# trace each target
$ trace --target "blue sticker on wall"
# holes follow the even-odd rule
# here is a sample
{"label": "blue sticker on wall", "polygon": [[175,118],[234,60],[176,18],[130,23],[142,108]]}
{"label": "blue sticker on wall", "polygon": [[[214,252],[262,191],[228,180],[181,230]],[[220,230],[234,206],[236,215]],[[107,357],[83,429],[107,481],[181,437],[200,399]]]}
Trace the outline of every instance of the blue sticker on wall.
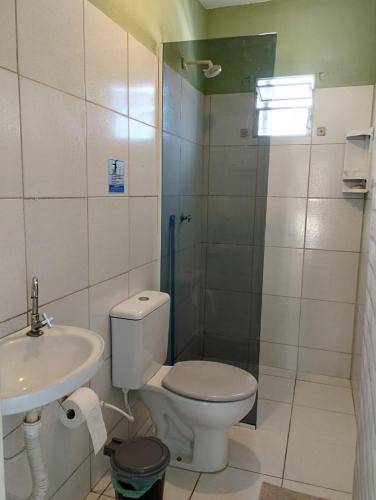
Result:
{"label": "blue sticker on wall", "polygon": [[108,159],[108,193],[125,193],[125,161],[116,159]]}

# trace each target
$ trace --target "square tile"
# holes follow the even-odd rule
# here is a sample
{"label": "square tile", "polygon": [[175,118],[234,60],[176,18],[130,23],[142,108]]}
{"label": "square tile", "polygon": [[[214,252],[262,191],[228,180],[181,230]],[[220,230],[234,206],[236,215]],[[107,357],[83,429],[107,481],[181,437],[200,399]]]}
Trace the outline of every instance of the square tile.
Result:
{"label": "square tile", "polygon": [[278,402],[289,403],[291,404],[293,401],[295,384],[295,380],[287,378],[273,376],[267,375],[260,373],[258,381],[258,395],[260,399],[266,400],[270,400]]}
{"label": "square tile", "polygon": [[316,441],[300,435],[292,435],[289,440],[289,444],[287,452],[285,474],[285,478],[291,480],[315,485],[345,492],[352,492],[353,482],[353,473],[355,458],[355,449],[347,446]]}
{"label": "square tile", "polygon": [[281,480],[273,477],[257,474],[247,471],[236,469],[230,467],[221,472],[213,474],[202,474],[195,490],[192,496],[192,500],[211,500],[214,498],[222,500],[258,500],[262,484],[264,481],[281,486]]}
{"label": "square tile", "polygon": [[[90,489],[90,460],[88,457],[83,463],[53,496],[53,500],[63,500],[77,498],[83,498]],[[90,494],[88,498],[90,499]]]}
{"label": "square tile", "polygon": [[343,198],[342,187],[342,181],[344,164],[345,144],[323,144],[312,146],[311,155],[309,190],[309,197],[314,198]]}
{"label": "square tile", "polygon": [[0,66],[7,68],[15,72],[17,68],[16,41],[16,31],[15,8],[15,0],[3,0],[0,5]]}
{"label": "square tile", "polygon": [[294,405],[305,406],[320,409],[343,413],[354,414],[354,410],[351,389],[349,388],[338,387],[301,381],[298,380],[296,384]]}
{"label": "square tile", "polygon": [[181,124],[181,136],[186,139],[197,144],[204,144],[204,95],[190,84],[184,77],[182,83],[181,112],[183,118]]}
{"label": "square tile", "polygon": [[302,296],[306,298],[353,303],[355,302],[358,265],[358,253],[311,250],[306,250],[304,257],[303,291]]}
{"label": "square tile", "polygon": [[85,96],[84,83],[84,55],[83,12],[82,3],[75,0],[66,0],[63,5],[59,0],[18,0],[17,5],[18,43],[18,55],[20,74],[81,97]]}
{"label": "square tile", "polygon": [[78,197],[86,195],[86,176],[85,103],[77,98],[26,79],[22,78],[20,88],[22,103],[21,108],[24,172],[25,197]]}
{"label": "square tile", "polygon": [[105,280],[128,271],[129,267],[129,252],[128,199],[124,198],[91,198],[89,201],[89,280],[91,285]]}
{"label": "square tile", "polygon": [[349,388],[351,387],[351,383],[349,379],[345,379],[336,377],[327,376],[316,374],[311,374],[304,372],[298,372],[297,377],[298,380],[315,383]]}
{"label": "square tile", "polygon": [[166,472],[166,476],[164,494],[164,500],[189,500],[197,482],[200,476],[199,473],[172,467],[168,467]]}
{"label": "square tile", "polygon": [[89,288],[90,312],[90,329],[91,329],[101,335],[105,342],[105,350],[104,355],[106,360],[110,356],[111,352],[110,323],[110,312],[113,307],[128,298],[128,287],[129,283],[128,274],[125,274],[109,280]]}
{"label": "square tile", "polygon": [[347,379],[350,377],[351,367],[351,354],[346,354],[346,353],[299,347],[299,360],[298,367],[299,371],[307,373],[315,373],[335,377],[341,377]]}
{"label": "square tile", "polygon": [[129,274],[129,295],[132,296],[144,290],[159,290],[160,270],[160,265],[159,261],[154,261],[138,268],[131,270]]}
{"label": "square tile", "polygon": [[244,196],[254,196],[256,191],[257,157],[258,156],[257,147],[241,146],[233,146],[219,147],[209,148],[209,195],[215,195]]}
{"label": "square tile", "polygon": [[[128,134],[128,118],[114,112],[87,102],[87,152],[88,174],[88,196],[122,196],[128,194],[129,190]],[[108,180],[108,159],[119,159],[125,161],[125,193],[109,193]]]}
{"label": "square tile", "polygon": [[210,245],[207,245],[207,259],[206,284],[208,288],[247,292],[251,291],[252,248],[245,245]]}
{"label": "square tile", "polygon": [[163,75],[162,118],[162,130],[175,134],[179,136],[181,133],[181,111],[182,103],[181,99],[182,93],[182,77],[165,63],[163,66]]}
{"label": "square tile", "polygon": [[290,436],[300,437],[315,441],[352,447],[355,448],[356,444],[356,425],[355,416],[347,414],[300,406],[294,406],[292,416],[290,432]]}
{"label": "square tile", "polygon": [[[0,322],[0,338],[2,338],[26,327],[27,323],[26,306],[25,307],[25,313],[5,321]],[[4,427],[3,429],[3,430],[5,434]]]}
{"label": "square tile", "polygon": [[[240,145],[257,145],[258,141],[257,137],[253,137],[255,122],[256,119],[255,114],[254,93],[241,93],[239,94],[231,94],[211,95],[210,135],[210,145],[215,146]],[[242,137],[241,133],[241,129],[245,129],[249,132],[247,137]]]}
{"label": "square tile", "polygon": [[293,346],[261,341],[260,346],[260,363],[264,365],[283,369],[297,371],[298,355],[298,346]]}
{"label": "square tile", "polygon": [[261,333],[261,340],[292,345],[298,345],[299,333],[300,305],[300,299],[294,298],[284,297],[269,295],[263,295],[262,300]]}
{"label": "square tile", "polygon": [[88,257],[87,214],[86,200],[80,199],[40,200],[25,200],[25,214],[27,249],[28,287],[29,291],[31,279],[34,275],[39,277],[40,285],[39,299],[41,304],[51,301],[82,289],[88,286]]}
{"label": "square tile", "polygon": [[0,301],[1,305],[0,316],[0,321],[19,315],[26,311],[26,286],[25,245],[23,204],[22,200],[0,200],[0,232],[3,236],[1,240],[0,249],[0,272],[2,279],[0,290]]}
{"label": "square tile", "polygon": [[301,307],[300,346],[337,351],[344,353],[351,353],[352,349],[354,315],[355,309],[354,305],[342,303],[303,299]]}
{"label": "square tile", "polygon": [[[328,88],[324,88],[316,89],[314,97],[313,124],[313,135],[312,140],[313,144],[338,143],[345,143],[345,136],[347,132],[354,130],[368,128],[371,122],[372,103],[373,95],[373,86],[359,86]],[[326,127],[326,136],[318,136],[316,131],[318,127]]]}
{"label": "square tile", "polygon": [[158,90],[158,60],[155,55],[132,36],[128,35],[129,81],[129,116],[144,123],[154,126],[156,125]]}
{"label": "square tile", "polygon": [[311,248],[327,250],[334,250],[358,252],[360,247],[364,202],[359,199],[309,199],[307,215],[306,248]]}
{"label": "square tile", "polygon": [[227,243],[252,244],[253,240],[254,214],[255,212],[255,198],[251,197],[236,197],[214,196],[209,196],[208,203],[208,241],[219,243]]}
{"label": "square tile", "polygon": [[84,0],[85,12],[85,63],[86,85],[86,96],[88,100],[123,114],[127,114],[128,110],[127,38],[127,34],[120,26],[87,0]]}
{"label": "square tile", "polygon": [[325,498],[329,498],[332,500],[352,500],[352,495],[350,494],[340,492],[310,485],[296,482],[288,480],[283,480],[283,487],[290,489],[290,490],[313,496],[317,496]]}
{"label": "square tile", "polygon": [[238,426],[230,428],[230,452],[229,465],[236,468],[269,475],[277,477],[282,477],[287,443],[287,434],[263,430],[253,430]]}
{"label": "square tile", "polygon": [[304,248],[305,225],[306,215],[306,200],[303,198],[279,198],[267,197],[267,204],[265,238],[265,245],[270,246]]}
{"label": "square tile", "polygon": [[[307,197],[310,154],[310,145],[281,145],[279,146],[262,146],[259,150],[259,170],[260,174],[258,178],[258,195],[264,195],[282,197]],[[266,183],[267,192],[264,185]]]}
{"label": "square tile", "polygon": [[68,325],[89,329],[89,298],[87,289],[86,289],[63,298],[56,301],[52,302],[47,305],[40,308],[40,313],[46,313],[48,317],[54,317],[53,324]]}
{"label": "square tile", "polygon": [[135,196],[152,196],[158,194],[157,145],[156,129],[148,125],[133,120],[129,120],[129,160],[130,182],[130,195]]}
{"label": "square tile", "polygon": [[162,193],[163,197],[170,196],[175,196],[180,194],[179,184],[180,182],[180,163],[181,139],[169,133],[163,132],[162,143],[163,150],[162,159]]}
{"label": "square tile", "polygon": [[257,430],[273,432],[279,433],[287,436],[289,431],[291,412],[291,405],[289,404],[263,399],[258,399],[257,408]]}
{"label": "square tile", "polygon": [[[22,177],[21,154],[20,124],[19,113],[18,82],[17,75],[6,70],[0,68],[0,107],[2,110],[0,117],[0,148],[2,152],[2,158],[0,168],[1,179],[0,192],[0,197],[22,197]],[[2,9],[10,2],[6,1],[1,3],[0,10],[0,19],[2,19]],[[0,29],[0,37],[3,36]],[[0,41],[0,47],[2,46]]]}
{"label": "square tile", "polygon": [[158,250],[158,229],[157,198],[146,197],[144,198],[135,198],[130,198],[130,265],[131,269],[143,265],[156,259]]}
{"label": "square tile", "polygon": [[180,195],[196,195],[200,194],[202,185],[203,165],[203,147],[197,144],[185,140],[181,140],[180,178]]}
{"label": "square tile", "polygon": [[288,296],[289,297],[300,297],[301,293],[302,272],[303,264],[303,249],[269,247],[265,247],[264,256],[263,289],[264,294]]}

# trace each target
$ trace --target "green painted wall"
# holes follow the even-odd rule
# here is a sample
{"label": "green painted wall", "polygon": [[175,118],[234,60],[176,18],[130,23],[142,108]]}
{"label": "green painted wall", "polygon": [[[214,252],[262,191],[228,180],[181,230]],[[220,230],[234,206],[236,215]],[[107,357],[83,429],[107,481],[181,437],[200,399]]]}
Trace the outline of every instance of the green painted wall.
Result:
{"label": "green painted wall", "polygon": [[206,38],[207,13],[198,0],[89,0],[141,42],[155,52],[161,42],[198,39]]}
{"label": "green painted wall", "polygon": [[211,10],[208,14],[208,29],[207,33],[209,38],[226,37],[275,32],[278,34],[275,75],[283,75],[313,73],[317,74],[322,73],[322,80],[317,82],[318,86],[362,85],[376,82],[376,0],[272,0],[272,2]]}

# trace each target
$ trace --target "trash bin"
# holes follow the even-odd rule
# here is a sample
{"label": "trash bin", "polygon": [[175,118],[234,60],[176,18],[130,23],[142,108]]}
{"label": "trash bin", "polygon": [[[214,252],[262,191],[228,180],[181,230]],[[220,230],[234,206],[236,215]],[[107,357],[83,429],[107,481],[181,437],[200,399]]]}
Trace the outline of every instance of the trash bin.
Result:
{"label": "trash bin", "polygon": [[162,500],[163,496],[165,476],[165,472],[170,460],[170,454],[169,450],[159,439],[152,437],[140,437],[127,440],[123,440],[115,438],[104,449],[104,454],[110,457],[111,461],[111,473],[112,483],[118,500],[129,499],[154,500]]}

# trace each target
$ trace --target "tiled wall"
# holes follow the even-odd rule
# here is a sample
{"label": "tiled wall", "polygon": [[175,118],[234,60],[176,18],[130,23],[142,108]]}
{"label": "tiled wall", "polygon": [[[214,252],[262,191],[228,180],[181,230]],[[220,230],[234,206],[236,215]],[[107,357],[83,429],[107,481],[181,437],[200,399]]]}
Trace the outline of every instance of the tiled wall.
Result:
{"label": "tiled wall", "polygon": [[[357,452],[355,471],[354,500],[368,500],[376,497],[376,478],[375,474],[376,466],[375,441],[376,429],[376,401],[375,397],[376,377],[376,335],[375,330],[376,314],[376,204],[374,195],[376,168],[376,143],[374,140],[372,165],[373,177],[373,194],[367,202],[366,214],[369,219],[365,221],[362,239],[361,267],[357,301],[357,308],[358,314],[356,323],[352,373],[352,379],[358,431]],[[376,127],[376,100],[375,98],[373,123]]]}
{"label": "tiled wall", "polygon": [[[169,246],[169,217],[174,214],[176,235],[175,270],[176,301],[175,312],[175,360],[191,359],[200,355],[202,326],[201,316],[202,308],[202,297],[201,284],[203,276],[203,254],[201,238],[206,173],[204,166],[205,149],[204,144],[204,109],[205,104],[204,95],[190,84],[187,80],[164,63],[163,70],[163,148],[162,203],[162,264],[161,289],[169,293],[170,281],[169,269],[171,250]],[[179,221],[182,214],[192,217],[190,221]]]}
{"label": "tiled wall", "polygon": [[[40,278],[40,302],[43,310],[54,316],[56,322],[90,328],[100,333],[106,341],[105,363],[91,382],[91,387],[105,400],[121,405],[121,393],[111,388],[111,356],[109,330],[109,312],[112,306],[140,290],[159,287],[159,245],[158,226],[159,160],[157,102],[158,63],[156,57],[86,0],[17,0],[17,13],[15,0],[2,0],[0,7],[0,172],[0,232],[2,236],[0,246],[0,337],[26,326],[30,281],[33,274]],[[73,431],[66,430],[57,418],[58,406],[54,402],[43,411],[42,446],[49,474],[49,498],[63,499],[83,497],[107,468],[109,462],[100,455],[94,458],[85,426]],[[6,466],[6,485],[10,493],[22,497],[29,495],[30,479],[25,457]],[[107,161],[110,157],[126,160],[126,190],[124,194],[109,195],[107,183]],[[4,418],[5,454],[10,455],[22,446],[21,417]],[[105,412],[105,422],[111,435],[128,435],[128,426],[113,413]],[[142,404],[135,403],[136,424],[129,429],[131,435],[148,419]]]}
{"label": "tiled wall", "polygon": [[[218,229],[230,228],[231,236],[248,234],[255,221],[263,221],[262,214],[267,206],[265,227],[257,227],[254,237],[254,252],[263,252],[262,239],[265,233],[260,363],[262,371],[294,377],[298,369],[300,374],[349,378],[350,374],[355,304],[364,202],[363,197],[344,196],[341,192],[345,137],[346,131],[370,126],[373,94],[373,86],[359,86],[316,90],[314,100],[312,137],[272,139],[270,145],[252,138],[254,123],[252,99],[243,94],[210,97],[212,104],[210,134],[215,137],[222,150],[216,161],[210,159],[210,176],[217,170],[215,188],[247,190],[246,168],[257,177],[255,208],[251,210],[244,204],[236,209],[224,206]],[[247,268],[245,264],[247,258],[238,256],[227,280],[235,276],[246,278]],[[244,128],[249,130],[249,137],[240,139],[239,131]],[[322,137],[316,134],[317,127],[326,127],[326,135]],[[259,266],[254,266],[253,280],[257,283],[257,269],[262,269],[262,260]],[[244,311],[239,311],[239,322],[244,318]],[[242,158],[239,153],[245,151],[250,156]],[[239,191],[236,203],[242,201]],[[241,301],[237,300],[236,307],[241,308]],[[223,104],[216,111],[216,102]],[[237,331],[241,335],[241,327],[237,324]],[[227,299],[226,307],[232,303]]]}

